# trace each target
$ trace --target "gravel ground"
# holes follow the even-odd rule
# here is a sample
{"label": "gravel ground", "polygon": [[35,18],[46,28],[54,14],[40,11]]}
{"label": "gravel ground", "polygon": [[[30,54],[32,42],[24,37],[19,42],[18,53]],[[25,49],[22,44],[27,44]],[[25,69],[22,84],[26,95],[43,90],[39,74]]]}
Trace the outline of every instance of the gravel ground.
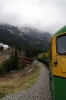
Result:
{"label": "gravel ground", "polygon": [[6,96],[1,99],[0,100],[52,100],[51,97],[50,87],[49,82],[49,71],[43,63],[39,63],[38,61],[40,68],[41,66],[41,71],[40,75],[38,79],[32,87],[30,87],[30,88],[18,93],[12,94]]}

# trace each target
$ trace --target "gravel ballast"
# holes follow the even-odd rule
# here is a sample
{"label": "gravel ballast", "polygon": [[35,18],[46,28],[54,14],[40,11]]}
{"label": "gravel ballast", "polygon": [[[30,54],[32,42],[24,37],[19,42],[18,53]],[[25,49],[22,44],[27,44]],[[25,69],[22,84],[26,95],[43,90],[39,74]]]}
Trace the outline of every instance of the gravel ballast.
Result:
{"label": "gravel ballast", "polygon": [[52,100],[51,95],[50,89],[49,76],[49,71],[46,66],[42,63],[37,61],[38,62],[40,67],[41,67],[41,71],[38,79],[35,83],[34,85],[27,89],[18,93],[11,94],[6,96],[1,99],[0,100]]}

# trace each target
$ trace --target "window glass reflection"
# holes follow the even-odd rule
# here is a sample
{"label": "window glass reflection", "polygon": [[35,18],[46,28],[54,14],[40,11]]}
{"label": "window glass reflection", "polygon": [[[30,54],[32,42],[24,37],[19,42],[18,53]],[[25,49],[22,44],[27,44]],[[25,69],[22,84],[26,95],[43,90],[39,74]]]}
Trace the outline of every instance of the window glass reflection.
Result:
{"label": "window glass reflection", "polygon": [[57,38],[57,47],[58,53],[62,54],[66,54],[66,35],[62,36]]}

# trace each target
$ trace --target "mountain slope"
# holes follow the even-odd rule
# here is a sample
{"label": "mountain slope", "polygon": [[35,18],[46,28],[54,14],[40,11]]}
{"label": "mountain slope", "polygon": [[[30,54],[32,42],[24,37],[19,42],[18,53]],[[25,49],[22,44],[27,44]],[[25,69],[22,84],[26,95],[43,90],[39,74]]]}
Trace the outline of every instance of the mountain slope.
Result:
{"label": "mountain slope", "polygon": [[16,45],[20,47],[23,46],[27,46],[27,45],[36,47],[44,49],[48,48],[49,40],[51,36],[51,34],[46,32],[42,32],[38,30],[31,27],[24,27],[20,28],[13,26],[5,24],[1,24],[0,27],[0,42],[5,43],[9,45],[14,46]]}

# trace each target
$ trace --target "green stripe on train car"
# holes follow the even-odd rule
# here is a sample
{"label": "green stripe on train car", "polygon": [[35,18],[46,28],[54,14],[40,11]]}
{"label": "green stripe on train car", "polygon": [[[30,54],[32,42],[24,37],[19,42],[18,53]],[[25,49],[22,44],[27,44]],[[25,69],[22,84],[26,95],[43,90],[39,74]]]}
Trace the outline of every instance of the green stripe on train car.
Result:
{"label": "green stripe on train car", "polygon": [[58,35],[62,34],[62,33],[66,32],[66,24],[65,26],[58,30],[52,37]]}
{"label": "green stripe on train car", "polygon": [[55,100],[66,100],[66,78],[59,77],[55,76],[53,76],[53,79],[54,83],[53,81],[54,85],[54,91],[53,89],[54,93],[54,97],[53,95],[54,99]]}

